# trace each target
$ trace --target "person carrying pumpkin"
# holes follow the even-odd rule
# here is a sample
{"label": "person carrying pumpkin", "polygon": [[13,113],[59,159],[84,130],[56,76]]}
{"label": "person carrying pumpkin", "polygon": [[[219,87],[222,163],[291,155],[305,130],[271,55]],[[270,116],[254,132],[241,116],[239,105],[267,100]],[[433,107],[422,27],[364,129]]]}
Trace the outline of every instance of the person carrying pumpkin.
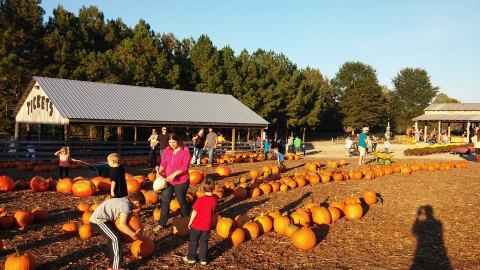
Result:
{"label": "person carrying pumpkin", "polygon": [[215,187],[214,183],[210,178],[206,178],[203,183],[202,188],[204,192],[204,196],[199,197],[194,203],[188,226],[190,230],[190,235],[188,249],[188,255],[182,258],[184,262],[191,264],[196,263],[195,257],[197,254],[197,246],[201,246],[198,254],[199,260],[201,265],[206,265],[207,261],[208,241],[210,230],[212,226],[212,217],[218,202],[217,198],[212,193]]}
{"label": "person carrying pumpkin", "polygon": [[120,156],[116,153],[111,153],[107,158],[108,163],[110,167],[110,173],[111,187],[110,194],[112,198],[117,198],[126,197],[128,194],[127,186],[125,176],[125,171],[124,167],[120,165]]}
{"label": "person carrying pumpkin", "polygon": [[69,178],[69,174],[70,160],[71,160],[70,155],[70,150],[68,146],[64,147],[63,147],[58,151],[53,154],[59,158],[59,179],[65,178]]}
{"label": "person carrying pumpkin", "polygon": [[[134,240],[135,240],[142,236],[142,230],[134,231],[131,229],[127,223],[128,217],[132,210],[141,207],[141,205],[145,203],[145,197],[139,190],[126,197],[109,199],[101,203],[93,212],[89,220],[92,227],[96,232],[106,237],[107,241],[108,255],[112,263],[112,267],[107,269],[123,269],[122,245],[120,233],[121,232],[129,236]],[[119,218],[119,225],[115,227],[115,221]]]}

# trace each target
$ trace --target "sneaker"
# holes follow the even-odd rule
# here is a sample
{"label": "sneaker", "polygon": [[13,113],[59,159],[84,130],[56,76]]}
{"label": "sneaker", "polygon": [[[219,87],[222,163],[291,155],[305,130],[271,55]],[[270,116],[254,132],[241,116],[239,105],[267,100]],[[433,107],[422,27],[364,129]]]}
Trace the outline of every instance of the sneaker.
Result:
{"label": "sneaker", "polygon": [[157,225],[153,230],[155,232],[157,232],[161,230],[165,229],[165,227],[161,225]]}
{"label": "sneaker", "polygon": [[191,264],[195,263],[195,260],[189,260],[187,256],[183,256],[185,257],[182,257],[182,260],[186,263]]}
{"label": "sneaker", "polygon": [[206,266],[207,264],[207,262],[206,261],[201,261],[200,263],[202,266]]}

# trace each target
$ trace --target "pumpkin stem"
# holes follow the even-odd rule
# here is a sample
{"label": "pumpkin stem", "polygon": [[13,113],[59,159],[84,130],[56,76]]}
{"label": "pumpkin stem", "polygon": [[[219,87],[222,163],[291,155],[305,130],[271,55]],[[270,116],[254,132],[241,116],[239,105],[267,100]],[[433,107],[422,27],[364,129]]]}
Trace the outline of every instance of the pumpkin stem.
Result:
{"label": "pumpkin stem", "polygon": [[18,256],[20,256],[21,255],[19,250],[17,245],[16,247],[15,245],[15,248],[14,248],[17,255]]}

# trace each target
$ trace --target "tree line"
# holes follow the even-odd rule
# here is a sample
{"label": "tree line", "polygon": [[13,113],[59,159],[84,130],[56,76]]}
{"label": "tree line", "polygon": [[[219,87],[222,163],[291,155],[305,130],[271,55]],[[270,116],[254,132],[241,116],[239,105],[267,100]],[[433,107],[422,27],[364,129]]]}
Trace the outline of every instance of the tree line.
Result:
{"label": "tree line", "polygon": [[[394,90],[379,84],[376,72],[372,66],[359,62],[347,62],[342,65],[334,78],[330,79],[313,67],[300,68],[283,54],[261,49],[249,53],[246,49],[236,54],[230,46],[217,48],[206,34],[196,38],[179,39],[172,33],[159,33],[154,31],[146,21],[140,20],[133,28],[129,27],[120,19],[105,19],[103,13],[94,6],[82,7],[76,15],[60,6],[53,10],[53,15],[44,23],[43,18],[44,13],[39,0],[0,0],[0,110],[1,116],[0,132],[12,133],[14,119],[13,110],[33,75],[60,78],[206,92],[230,94],[271,123],[269,133],[281,136],[291,132],[300,133],[302,129],[331,132],[340,132],[348,127],[359,128],[366,125],[379,130],[389,123],[400,130],[416,116],[422,114],[423,110],[437,95],[439,89],[431,84],[429,76],[425,70],[418,68],[404,68],[393,79]],[[443,94],[443,100],[450,99]]]}

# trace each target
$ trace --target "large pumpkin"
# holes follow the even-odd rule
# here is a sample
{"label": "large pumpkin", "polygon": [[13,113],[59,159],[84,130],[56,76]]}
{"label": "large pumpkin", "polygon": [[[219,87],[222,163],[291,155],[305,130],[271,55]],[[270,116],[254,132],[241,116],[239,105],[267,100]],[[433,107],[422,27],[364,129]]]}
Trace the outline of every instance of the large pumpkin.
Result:
{"label": "large pumpkin", "polygon": [[254,239],[258,237],[260,233],[260,229],[259,224],[253,221],[249,221],[243,224],[243,228],[245,231],[245,232],[250,239]]}
{"label": "large pumpkin", "polygon": [[29,212],[18,210],[20,211],[16,211],[14,215],[15,222],[18,227],[25,227],[30,225],[33,224],[34,220],[34,219],[33,215]]}
{"label": "large pumpkin", "polygon": [[92,182],[95,186],[97,190],[102,191],[110,191],[111,187],[111,182],[109,178],[102,177],[98,176],[100,177],[96,177],[91,180]]}
{"label": "large pumpkin", "polygon": [[269,216],[262,214],[261,215],[256,217],[254,220],[259,223],[260,227],[262,233],[265,234],[269,232],[273,229],[273,219]]}
{"label": "large pumpkin", "polygon": [[362,193],[362,197],[366,204],[371,205],[376,203],[377,201],[377,196],[375,192],[370,191],[366,191]]}
{"label": "large pumpkin", "polygon": [[305,210],[299,208],[290,215],[294,224],[299,224],[303,226],[309,226],[311,221],[309,212]]}
{"label": "large pumpkin", "polygon": [[64,178],[59,180],[56,186],[56,190],[57,192],[66,193],[70,193],[72,192],[73,180],[69,178]]}
{"label": "large pumpkin", "polygon": [[15,189],[15,184],[13,180],[13,179],[8,176],[0,176],[0,191],[2,191],[6,192],[11,191]]}
{"label": "large pumpkin", "polygon": [[250,170],[249,175],[252,180],[254,180],[258,178],[260,174],[258,170]]}
{"label": "large pumpkin", "polygon": [[323,207],[321,207],[315,206],[317,207],[312,207],[310,210],[312,214],[312,218],[313,222],[320,225],[321,224],[330,224],[332,219],[331,215],[328,209]]}
{"label": "large pumpkin", "polygon": [[195,185],[199,184],[203,181],[204,175],[205,174],[201,171],[197,170],[189,170],[189,177],[190,185]]}
{"label": "large pumpkin", "polygon": [[141,184],[136,180],[132,178],[126,180],[127,188],[128,195],[129,194],[131,194],[141,189]]}
{"label": "large pumpkin", "polygon": [[149,205],[156,204],[158,203],[159,199],[159,195],[155,192],[152,190],[144,191],[143,189],[142,192],[145,198],[145,204]]}
{"label": "large pumpkin", "polygon": [[287,229],[291,222],[290,218],[287,216],[281,216],[274,219],[274,231],[280,234],[285,234]]}
{"label": "large pumpkin", "polygon": [[216,230],[217,234],[222,238],[224,239],[228,239],[230,236],[234,228],[234,223],[233,219],[223,217],[217,221]]}
{"label": "large pumpkin", "polygon": [[96,190],[95,191],[95,186],[91,181],[87,180],[78,180],[73,184],[72,189],[73,194],[79,197],[86,197],[94,195]]}
{"label": "large pumpkin", "polygon": [[361,218],[363,214],[363,210],[361,205],[357,203],[355,204],[350,204],[346,205],[345,210],[345,217],[349,220],[354,220],[359,219]]}
{"label": "large pumpkin", "polygon": [[341,210],[335,207],[328,207],[328,211],[330,212],[331,218],[331,223],[333,223],[338,220],[341,216]]}
{"label": "large pumpkin", "polygon": [[220,176],[227,177],[231,175],[231,169],[229,167],[223,166],[219,166],[215,169],[215,173],[216,173]]}
{"label": "large pumpkin", "polygon": [[245,238],[245,233],[243,229],[242,228],[238,228],[234,230],[231,236],[231,240],[233,245],[236,246],[244,242]]}
{"label": "large pumpkin", "polygon": [[[143,229],[143,225],[141,221],[134,213],[130,214],[127,220],[127,224],[131,229],[131,230],[135,232],[139,230],[139,229]],[[122,232],[120,232],[120,233],[125,241],[129,243],[135,241],[131,237],[126,234],[125,234]],[[119,228],[120,220],[121,219],[117,219],[115,222],[116,227],[117,229]]]}
{"label": "large pumpkin", "polygon": [[149,256],[153,253],[155,249],[155,245],[153,241],[150,237],[144,235],[139,239],[133,242],[130,249],[132,254],[135,258],[144,258]]}
{"label": "large pumpkin", "polygon": [[30,187],[34,192],[38,192],[47,191],[49,188],[49,186],[46,180],[43,178],[39,176],[34,176],[30,181]]}
{"label": "large pumpkin", "polygon": [[292,242],[294,246],[302,250],[307,250],[311,249],[315,246],[316,242],[316,237],[314,233],[310,228],[306,227],[302,227],[302,228],[295,232],[293,234],[291,238]]}
{"label": "large pumpkin", "polygon": [[5,270],[31,270],[35,269],[35,260],[33,256],[30,253],[26,252],[24,254],[20,254],[17,248],[15,248],[16,252],[16,253],[9,255],[5,261]]}
{"label": "large pumpkin", "polygon": [[80,238],[85,240],[91,238],[93,236],[94,232],[92,226],[89,224],[82,224],[78,230]]}

